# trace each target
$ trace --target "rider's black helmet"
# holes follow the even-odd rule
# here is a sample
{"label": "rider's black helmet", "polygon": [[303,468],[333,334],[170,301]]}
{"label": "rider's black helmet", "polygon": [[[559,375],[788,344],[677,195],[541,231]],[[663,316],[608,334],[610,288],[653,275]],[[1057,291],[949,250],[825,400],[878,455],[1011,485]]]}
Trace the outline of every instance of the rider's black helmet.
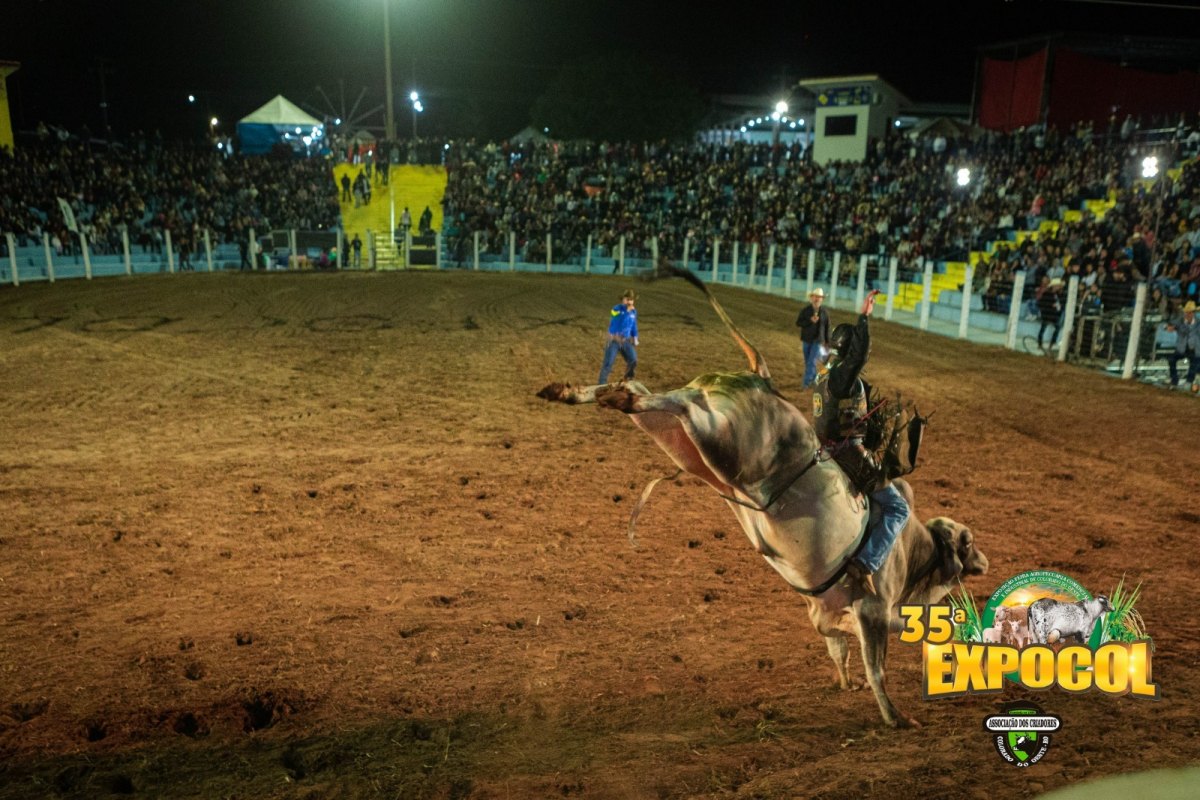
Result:
{"label": "rider's black helmet", "polygon": [[848,323],[844,323],[836,326],[832,332],[830,339],[830,349],[837,352],[840,355],[844,355],[848,346],[855,334],[855,326]]}

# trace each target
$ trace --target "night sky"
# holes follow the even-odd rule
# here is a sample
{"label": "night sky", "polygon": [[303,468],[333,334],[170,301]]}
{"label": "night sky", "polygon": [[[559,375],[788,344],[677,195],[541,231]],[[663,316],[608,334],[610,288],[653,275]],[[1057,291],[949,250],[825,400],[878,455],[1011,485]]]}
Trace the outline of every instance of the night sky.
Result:
{"label": "night sky", "polygon": [[[487,135],[502,137],[524,126],[535,98],[567,60],[633,51],[669,64],[704,93],[776,94],[782,80],[877,72],[916,101],[969,103],[977,46],[1061,31],[1117,33],[1139,36],[1195,36],[1200,29],[1200,3],[1169,0],[1154,3],[1071,0],[962,0],[952,3],[828,0],[821,2],[681,2],[677,0],[385,0],[391,7],[394,86],[398,121],[408,120],[407,92],[415,86],[425,98],[431,123],[441,107],[469,101],[478,106]],[[203,136],[211,115],[230,133],[236,120],[279,93],[315,112],[347,115],[363,87],[367,89],[360,112],[383,104],[383,0],[4,0],[0,20],[0,59],[21,61],[22,69],[8,80],[14,128],[30,131],[40,120],[74,129],[86,123],[94,133],[102,130],[101,77],[103,69],[110,124],[118,136],[135,129],[161,129],[166,136]]]}

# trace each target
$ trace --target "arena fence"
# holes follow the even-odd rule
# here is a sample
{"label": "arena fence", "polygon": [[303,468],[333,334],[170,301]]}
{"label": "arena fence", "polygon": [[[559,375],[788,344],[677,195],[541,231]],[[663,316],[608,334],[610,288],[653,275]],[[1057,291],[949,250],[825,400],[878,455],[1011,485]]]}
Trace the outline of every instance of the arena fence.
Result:
{"label": "arena fence", "polygon": [[[983,309],[981,299],[972,292],[974,268],[968,263],[960,276],[947,276],[945,264],[926,259],[912,260],[772,245],[714,240],[703,242],[685,238],[677,262],[709,282],[805,301],[816,287],[825,293],[825,304],[832,309],[853,310],[861,306],[868,289],[880,289],[886,298],[882,318],[934,333],[1102,368],[1125,379],[1160,380],[1167,370],[1161,358],[1173,348],[1172,335],[1165,332],[1165,320],[1147,312],[1147,283],[1136,283],[1132,307],[1106,313],[1079,309],[1080,279],[1071,277],[1056,346],[1052,350],[1036,345],[1040,323],[1026,315],[1027,304],[1010,298],[1026,299],[1026,272],[1016,272],[1005,315]],[[53,253],[48,235],[43,234],[42,245],[18,247],[14,233],[3,234],[7,258],[0,259],[0,282],[20,286],[22,282],[195,270],[256,269],[449,269],[642,276],[652,272],[660,257],[658,238],[633,243],[623,235],[589,235],[584,243],[565,244],[557,250],[552,236],[518,245],[513,232],[502,239],[504,247],[489,249],[483,232],[451,235],[448,253],[442,232],[395,242],[369,232],[362,253],[345,253],[342,231],[275,230],[260,236],[251,228],[244,243],[213,244],[213,232],[205,231],[195,260],[182,260],[167,230],[162,249],[133,254],[125,231],[120,254],[93,254],[85,233],[67,254]]]}

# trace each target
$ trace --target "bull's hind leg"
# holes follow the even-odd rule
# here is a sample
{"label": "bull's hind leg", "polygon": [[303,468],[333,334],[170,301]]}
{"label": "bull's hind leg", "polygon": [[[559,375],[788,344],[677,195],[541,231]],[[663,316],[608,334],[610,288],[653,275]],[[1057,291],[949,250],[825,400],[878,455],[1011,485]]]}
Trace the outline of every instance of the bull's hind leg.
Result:
{"label": "bull's hind leg", "polygon": [[824,637],[828,651],[835,665],[835,682],[841,690],[856,690],[861,689],[863,685],[862,681],[852,680],[849,673],[849,663],[850,659],[848,639],[842,635]]}
{"label": "bull's hind leg", "polygon": [[856,610],[863,659],[867,680],[875,696],[885,723],[892,727],[921,727],[916,720],[901,712],[895,707],[886,692],[885,665],[888,642],[888,620],[886,610],[878,600],[867,598],[860,603]]}

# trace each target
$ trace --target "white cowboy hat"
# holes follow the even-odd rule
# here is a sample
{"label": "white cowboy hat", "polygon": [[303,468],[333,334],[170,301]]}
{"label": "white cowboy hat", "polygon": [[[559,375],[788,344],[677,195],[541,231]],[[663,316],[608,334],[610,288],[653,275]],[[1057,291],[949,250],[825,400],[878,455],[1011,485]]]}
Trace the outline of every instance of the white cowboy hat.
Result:
{"label": "white cowboy hat", "polygon": [[817,287],[812,290],[809,296],[811,297],[815,296],[820,297],[824,297],[824,293],[823,288]]}

